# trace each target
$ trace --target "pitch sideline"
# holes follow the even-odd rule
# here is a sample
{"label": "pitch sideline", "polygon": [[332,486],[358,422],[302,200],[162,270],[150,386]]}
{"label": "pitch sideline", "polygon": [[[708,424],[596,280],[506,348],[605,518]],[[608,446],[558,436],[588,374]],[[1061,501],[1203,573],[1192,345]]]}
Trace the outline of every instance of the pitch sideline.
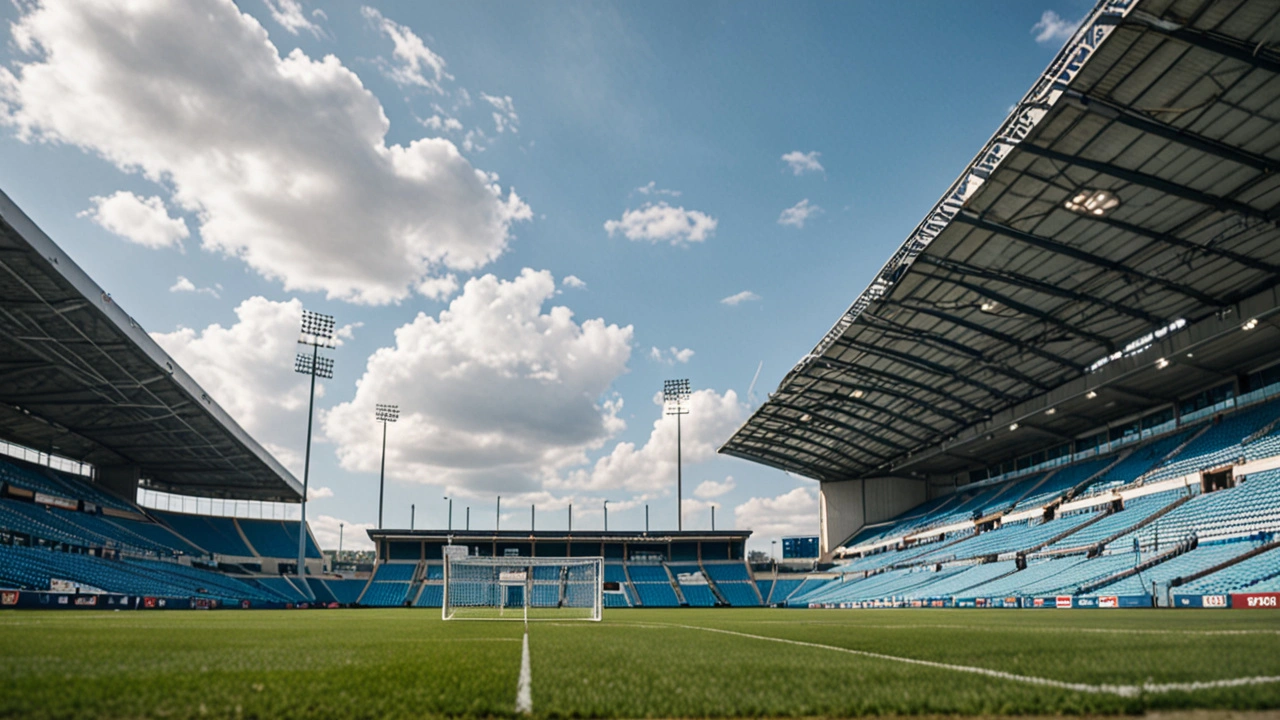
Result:
{"label": "pitch sideline", "polygon": [[1028,684],[1045,686],[1093,694],[1109,694],[1124,697],[1135,697],[1143,693],[1158,694],[1275,683],[1280,683],[1280,676],[1261,676],[1186,683],[1145,683],[1141,685],[1122,685],[1075,683],[1031,676],[1022,675],[986,668],[910,658],[803,641],[765,636],[715,628],[665,623],[635,623],[702,631],[794,645],[823,649],[882,660],[981,675]]}

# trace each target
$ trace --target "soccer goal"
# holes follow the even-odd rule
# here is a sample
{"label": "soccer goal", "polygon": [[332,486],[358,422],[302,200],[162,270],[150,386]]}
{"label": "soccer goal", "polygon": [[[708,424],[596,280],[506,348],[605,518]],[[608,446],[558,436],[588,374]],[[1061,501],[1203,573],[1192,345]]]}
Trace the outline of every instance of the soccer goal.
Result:
{"label": "soccer goal", "polygon": [[444,619],[486,619],[527,621],[542,620],[601,620],[603,593],[603,557],[560,558],[502,557],[446,557],[442,614]]}

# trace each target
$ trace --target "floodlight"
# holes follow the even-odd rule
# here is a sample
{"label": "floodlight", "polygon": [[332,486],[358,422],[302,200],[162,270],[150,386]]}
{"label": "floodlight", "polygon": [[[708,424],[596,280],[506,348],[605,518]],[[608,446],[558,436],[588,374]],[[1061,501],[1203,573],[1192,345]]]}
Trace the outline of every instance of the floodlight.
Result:
{"label": "floodlight", "polygon": [[668,408],[665,414],[677,416],[677,516],[678,530],[682,530],[683,521],[682,514],[682,464],[681,417],[689,412],[682,404],[690,398],[690,381],[686,378],[680,379],[665,380],[663,387],[663,399]]}
{"label": "floodlight", "polygon": [[1242,325],[1242,330],[1249,331],[1257,327],[1258,323],[1257,318],[1251,318]]}
{"label": "floodlight", "polygon": [[1170,362],[1165,358],[1159,358],[1156,363],[1156,369],[1163,369],[1169,366]]}
{"label": "floodlight", "polygon": [[1086,399],[1095,399],[1098,395],[1096,391],[1091,390],[1085,394]]}
{"label": "floodlight", "polygon": [[688,379],[664,380],[663,396],[664,402],[679,404],[690,398],[690,383]]}
{"label": "floodlight", "polygon": [[387,423],[393,423],[398,420],[399,412],[399,405],[387,404],[375,404],[375,419],[383,424],[382,449],[380,472],[378,508],[378,528],[382,529],[384,500]]}
{"label": "floodlight", "polygon": [[1009,430],[1011,431],[1015,431],[1018,429],[1019,425],[1016,421],[1009,426]]}
{"label": "floodlight", "polygon": [[334,333],[335,321],[334,317],[303,309],[301,328],[298,343],[321,347],[332,348],[336,346],[336,337]]}
{"label": "floodlight", "polygon": [[1051,416],[1057,413],[1056,407],[1051,407],[1045,411],[1045,414]]}
{"label": "floodlight", "polygon": [[308,375],[312,375],[314,370],[314,376],[328,379],[333,379],[334,359],[322,357],[316,357],[300,354],[295,357],[295,371],[301,374]]}
{"label": "floodlight", "polygon": [[397,422],[399,414],[399,409],[398,405],[382,404],[375,405],[375,417],[377,421],[384,422]]}
{"label": "floodlight", "polygon": [[1119,206],[1120,200],[1116,195],[1106,190],[1093,190],[1085,189],[1080,191],[1070,199],[1064,202],[1064,208],[1079,214],[1099,217],[1104,216]]}
{"label": "floodlight", "polygon": [[851,397],[856,399],[860,399],[865,396],[865,391],[861,389],[856,389],[851,393]]}

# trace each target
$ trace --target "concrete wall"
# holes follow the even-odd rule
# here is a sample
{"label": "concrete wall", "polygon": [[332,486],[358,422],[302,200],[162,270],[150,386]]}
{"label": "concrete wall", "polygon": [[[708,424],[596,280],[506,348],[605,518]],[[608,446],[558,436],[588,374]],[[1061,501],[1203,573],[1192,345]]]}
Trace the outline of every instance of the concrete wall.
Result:
{"label": "concrete wall", "polygon": [[911,478],[888,477],[820,483],[820,548],[824,557],[867,524],[886,520],[926,501],[926,485],[922,480]]}

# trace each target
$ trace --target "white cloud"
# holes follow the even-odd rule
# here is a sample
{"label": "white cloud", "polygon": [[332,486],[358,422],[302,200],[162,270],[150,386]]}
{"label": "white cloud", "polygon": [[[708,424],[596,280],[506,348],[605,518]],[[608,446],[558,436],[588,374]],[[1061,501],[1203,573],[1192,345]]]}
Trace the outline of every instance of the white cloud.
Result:
{"label": "white cloud", "polygon": [[816,535],[819,530],[819,502],[816,490],[805,487],[799,487],[777,497],[753,497],[734,508],[734,526],[739,529],[751,529],[757,538],[773,538],[792,535]]}
{"label": "white cloud", "polygon": [[808,172],[824,172],[824,168],[818,159],[821,153],[817,151],[811,151],[806,153],[796,150],[785,154],[780,158],[788,164],[794,175],[798,176]]}
{"label": "white cloud", "polygon": [[326,498],[330,498],[334,496],[334,492],[330,487],[314,486],[310,486],[307,493],[308,501],[311,501]]}
{"label": "white cloud", "polygon": [[213,287],[198,287],[190,280],[184,276],[178,276],[174,284],[169,288],[169,292],[174,293],[180,293],[187,292],[212,295],[212,297],[219,298],[222,285],[218,284]]}
{"label": "white cloud", "polygon": [[455,118],[437,113],[426,119],[421,121],[423,125],[429,129],[439,132],[458,132],[462,131],[463,127],[462,123]]}
{"label": "white cloud", "polygon": [[578,289],[586,289],[587,283],[574,275],[568,275],[562,279],[562,285],[569,288]]}
{"label": "white cloud", "polygon": [[[308,380],[293,370],[296,342],[302,307],[301,301],[276,302],[253,296],[241,303],[235,310],[237,321],[229,327],[213,324],[200,331],[182,328],[170,333],[151,333],[157,343],[201,385],[203,389],[251,435],[260,442],[294,473],[301,477],[303,434],[308,397]],[[317,396],[324,395],[324,383],[317,384]]]}
{"label": "white cloud", "polygon": [[719,482],[710,480],[705,481],[699,484],[694,491],[694,495],[700,498],[707,499],[719,497],[733,490],[736,486],[736,482],[732,476],[727,476],[724,481]]}
{"label": "white cloud", "polygon": [[679,197],[682,194],[681,191],[658,188],[655,181],[650,181],[647,185],[637,188],[636,191],[641,194],[648,195]]}
{"label": "white cloud", "polygon": [[1032,26],[1030,33],[1035,34],[1035,42],[1042,44],[1056,44],[1063,43],[1072,36],[1080,24],[1081,20],[1069,21],[1063,18],[1052,10],[1045,10],[1042,14],[1040,20]]}
{"label": "white cloud", "polygon": [[418,293],[433,300],[444,300],[454,295],[459,287],[456,275],[450,274],[443,277],[429,278],[420,283],[417,288]]}
{"label": "white cloud", "polygon": [[736,306],[744,302],[760,300],[760,296],[751,291],[746,290],[721,299],[719,303],[731,306]]}
{"label": "white cloud", "polygon": [[445,71],[446,61],[433,51],[410,29],[385,17],[377,10],[364,5],[361,9],[362,15],[393,41],[393,57],[396,63],[383,63],[384,72],[393,81],[402,86],[414,86],[429,89],[437,93],[443,93],[442,82],[454,78]]}
{"label": "white cloud", "polygon": [[322,514],[308,517],[308,525],[320,548],[324,550],[335,550],[339,549],[340,533],[343,551],[373,550],[374,546],[366,532],[375,527],[375,523],[355,523],[335,517]]}
{"label": "white cloud", "polygon": [[[320,27],[312,21],[308,20],[298,0],[263,0],[273,20],[290,33],[296,35],[302,30],[306,30],[316,37],[321,37],[323,33]],[[312,16],[325,17],[322,11],[317,9]]]}
{"label": "white cloud", "polygon": [[795,205],[782,211],[777,222],[781,225],[799,228],[803,228],[807,219],[823,211],[819,206],[810,204],[808,198],[802,200]]}
{"label": "white cloud", "polygon": [[714,233],[719,220],[701,212],[686,210],[682,207],[673,207],[664,202],[645,204],[642,208],[626,210],[620,220],[609,220],[603,226],[610,236],[621,231],[626,238],[634,241],[667,242],[674,246],[703,241]]}
{"label": "white cloud", "polygon": [[[635,492],[651,492],[673,489],[676,472],[677,421],[675,416],[663,413],[655,420],[649,437],[643,446],[637,448],[634,443],[624,442],[616,444],[609,454],[601,458],[590,468],[573,470],[561,478],[547,483],[548,488],[598,492],[603,490],[620,488]],[[731,389],[722,395],[709,388],[692,393],[686,407],[689,411],[682,420],[682,455],[687,466],[714,458],[716,450],[741,423],[746,409]],[[654,404],[661,407],[661,393],[654,396]]]}
{"label": "white cloud", "polygon": [[678,363],[683,364],[687,364],[696,353],[690,348],[679,349],[673,346],[667,351],[663,351],[656,347],[651,347],[649,354],[650,359],[656,362],[670,366]]}
{"label": "white cloud", "polygon": [[32,6],[12,25],[16,48],[33,60],[0,70],[0,118],[24,140],[68,143],[98,154],[127,172],[137,172],[172,187],[175,204],[199,217],[203,248],[241,259],[264,277],[280,280],[287,290],[324,292],[330,297],[376,305],[403,300],[424,279],[449,271],[476,271],[505,252],[513,223],[531,218],[532,211],[512,190],[504,195],[495,175],[476,170],[446,138],[423,138],[401,145],[386,144],[389,123],[377,98],[333,55],[314,61],[298,49],[282,58],[263,27],[229,1],[141,0],[134,2],[79,2]]}
{"label": "white cloud", "polygon": [[603,399],[615,379],[626,371],[633,331],[595,318],[578,323],[567,306],[544,307],[556,291],[552,274],[525,269],[516,279],[504,281],[490,275],[471,279],[438,318],[422,313],[395,332],[395,346],[381,348],[370,357],[353,399],[325,413],[322,422],[325,434],[336,443],[341,467],[358,473],[378,470],[381,437],[375,424],[369,421],[375,404],[394,397],[401,405],[402,417],[388,435],[387,473],[401,479],[478,492],[501,490],[503,494],[534,491],[559,469],[586,462],[585,451],[599,447],[622,428],[620,399]]}
{"label": "white cloud", "polygon": [[482,92],[480,96],[494,108],[492,115],[497,133],[501,134],[509,130],[514,134],[519,132],[519,117],[515,111],[513,101],[510,96],[492,96]]}
{"label": "white cloud", "polygon": [[[181,246],[181,241],[189,236],[189,231],[184,219],[170,217],[161,198],[156,196],[142,198],[128,191],[118,191],[109,196],[96,196],[89,198],[94,207],[78,213],[78,217],[86,217],[105,229],[131,242],[153,249]],[[0,74],[0,82],[4,76]]]}

